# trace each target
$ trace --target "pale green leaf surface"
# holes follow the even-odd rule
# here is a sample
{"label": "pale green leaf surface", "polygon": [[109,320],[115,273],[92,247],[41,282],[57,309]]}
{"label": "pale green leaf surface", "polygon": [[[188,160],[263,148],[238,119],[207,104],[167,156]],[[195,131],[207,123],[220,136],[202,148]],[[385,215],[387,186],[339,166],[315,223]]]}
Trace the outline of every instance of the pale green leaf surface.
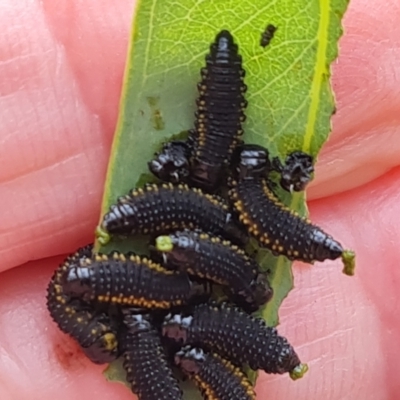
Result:
{"label": "pale green leaf surface", "polygon": [[[133,27],[119,116],[105,188],[102,211],[103,215],[117,198],[148,178],[147,163],[163,142],[193,126],[197,90],[196,85],[200,78],[200,69],[204,64],[204,57],[216,34],[222,29],[230,30],[239,46],[246,74],[248,108],[244,140],[249,143],[257,143],[268,147],[271,154],[282,159],[293,150],[303,150],[316,156],[330,132],[330,118],[334,110],[334,103],[330,85],[330,64],[337,55],[337,42],[342,33],[340,22],[349,0],[179,0],[141,0],[138,5]],[[283,257],[273,257],[266,250],[257,255],[264,268],[271,270],[271,282],[275,292],[274,298],[261,313],[268,323],[274,325],[278,323],[278,308],[293,285],[290,263]],[[105,251],[113,249],[144,251],[146,242],[118,241],[113,240],[109,245],[96,248]],[[303,197],[298,194],[292,197],[282,191],[277,191],[284,202],[301,213],[306,214]],[[267,24],[272,24],[278,28],[270,44],[266,48],[260,47],[260,37]]]}

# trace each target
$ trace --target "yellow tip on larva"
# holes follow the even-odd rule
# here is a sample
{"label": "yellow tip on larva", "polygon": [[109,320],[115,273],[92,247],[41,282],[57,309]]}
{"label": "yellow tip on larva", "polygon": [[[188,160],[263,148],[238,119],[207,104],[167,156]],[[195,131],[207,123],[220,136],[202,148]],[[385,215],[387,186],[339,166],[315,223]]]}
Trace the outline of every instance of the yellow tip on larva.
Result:
{"label": "yellow tip on larva", "polygon": [[97,225],[95,232],[95,236],[98,241],[101,245],[106,245],[111,239],[110,235],[107,233],[101,225],[99,225],[98,227]]}
{"label": "yellow tip on larva", "polygon": [[116,338],[114,334],[112,333],[106,333],[103,337],[104,346],[106,350],[111,351],[115,349],[117,347],[118,343]]}
{"label": "yellow tip on larva", "polygon": [[164,252],[168,252],[172,251],[174,246],[170,237],[166,235],[162,236],[160,236],[156,238],[156,249],[159,251]]}
{"label": "yellow tip on larva", "polygon": [[344,250],[341,257],[344,267],[342,271],[343,271],[343,273],[349,276],[353,276],[354,275],[355,267],[355,252],[351,250]]}
{"label": "yellow tip on larva", "polygon": [[297,380],[303,377],[306,372],[307,372],[309,368],[307,364],[299,364],[299,365],[295,367],[292,371],[290,371],[289,375],[292,380]]}

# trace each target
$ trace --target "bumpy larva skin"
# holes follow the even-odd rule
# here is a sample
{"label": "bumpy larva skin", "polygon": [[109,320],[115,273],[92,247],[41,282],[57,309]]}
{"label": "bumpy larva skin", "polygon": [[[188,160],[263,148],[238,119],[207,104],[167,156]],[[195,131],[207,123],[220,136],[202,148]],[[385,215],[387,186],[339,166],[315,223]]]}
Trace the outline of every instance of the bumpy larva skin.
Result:
{"label": "bumpy larva skin", "polygon": [[268,373],[282,374],[288,372],[294,376],[296,371],[305,370],[293,348],[284,337],[279,336],[275,328],[268,327],[262,319],[255,318],[234,307],[225,304],[219,305],[202,304],[194,307],[192,314],[186,317],[180,314],[166,316],[163,323],[162,331],[164,336],[186,344],[196,344],[215,352],[239,365],[247,363],[254,370],[261,369]]}
{"label": "bumpy larva skin", "polygon": [[145,234],[166,233],[180,229],[199,229],[203,231],[221,235],[239,243],[245,240],[243,232],[235,224],[228,206],[221,198],[203,193],[200,189],[191,188],[183,184],[176,185],[168,184],[156,185],[147,185],[143,188],[133,190],[127,195],[119,198],[117,203],[113,205],[103,219],[101,230],[113,235]]}
{"label": "bumpy larva skin", "polygon": [[74,299],[64,293],[62,283],[63,277],[81,258],[91,257],[92,245],[80,249],[74,254],[68,257],[58,268],[55,272],[48,286],[47,293],[47,307],[52,318],[59,327],[61,331],[68,334],[78,342],[89,359],[93,362],[98,364],[109,363],[118,357],[118,344],[115,331],[108,316],[103,313],[95,313],[91,306],[80,298]]}
{"label": "bumpy larva skin", "polygon": [[97,255],[92,259],[84,259],[77,265],[69,269],[63,278],[63,286],[64,292],[72,296],[79,296],[89,301],[94,301],[100,303],[118,304],[143,308],[153,308],[164,309],[188,303],[192,296],[196,294],[194,287],[186,274],[181,272],[168,270],[146,258],[131,254],[126,255],[116,252],[110,255]]}
{"label": "bumpy larva skin", "polygon": [[262,246],[271,250],[274,255],[283,255],[292,260],[299,260],[310,263],[329,259],[334,260],[342,256],[344,250],[340,243],[335,240],[321,229],[284,205],[273,193],[269,188],[265,179],[245,179],[234,184],[229,194],[232,204],[239,216],[239,220],[246,228],[250,236],[254,237]]}
{"label": "bumpy larva skin", "polygon": [[194,381],[202,393],[205,400],[255,400],[255,393],[249,380],[240,369],[218,355],[214,353],[206,354],[202,349],[198,348],[185,347],[175,355],[175,363],[181,367],[182,371]]}
{"label": "bumpy larva skin", "polygon": [[215,189],[221,178],[225,168],[230,162],[230,158],[242,132],[242,124],[245,119],[244,110],[247,105],[244,95],[247,89],[243,81],[245,73],[242,67],[242,60],[232,36],[228,31],[223,30],[216,36],[215,41],[210,47],[210,52],[206,57],[206,67],[201,70],[201,81],[198,85],[199,95],[197,102],[197,107],[195,126],[195,142],[191,160],[191,179],[194,184],[205,190],[211,191]]}
{"label": "bumpy larva skin", "polygon": [[175,379],[162,347],[159,334],[151,324],[148,316],[139,314],[124,317],[127,328],[123,330],[119,337],[121,351],[123,354],[123,367],[126,372],[126,380],[131,386],[132,392],[136,394],[139,400],[179,400],[183,398],[177,380]]}
{"label": "bumpy larva skin", "polygon": [[266,279],[262,274],[256,261],[248,256],[242,249],[228,241],[206,234],[186,230],[173,233],[167,236],[161,236],[156,239],[156,249],[161,252],[164,260],[168,266],[187,272],[192,275],[226,286],[230,289],[233,297],[250,312],[254,311],[271,299],[273,292]]}

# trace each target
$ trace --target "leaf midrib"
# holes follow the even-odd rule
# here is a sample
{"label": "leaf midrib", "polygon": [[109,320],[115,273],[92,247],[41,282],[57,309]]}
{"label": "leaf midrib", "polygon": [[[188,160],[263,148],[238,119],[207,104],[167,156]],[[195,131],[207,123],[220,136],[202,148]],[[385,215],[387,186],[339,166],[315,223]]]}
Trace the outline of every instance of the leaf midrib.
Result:
{"label": "leaf midrib", "polygon": [[327,66],[326,62],[327,58],[328,33],[330,18],[329,20],[330,1],[324,0],[319,0],[320,10],[320,15],[317,38],[317,44],[316,61],[313,79],[310,91],[310,95],[311,99],[302,149],[305,153],[310,153],[312,139],[315,131],[315,127],[320,100],[320,92],[324,75],[327,73]]}

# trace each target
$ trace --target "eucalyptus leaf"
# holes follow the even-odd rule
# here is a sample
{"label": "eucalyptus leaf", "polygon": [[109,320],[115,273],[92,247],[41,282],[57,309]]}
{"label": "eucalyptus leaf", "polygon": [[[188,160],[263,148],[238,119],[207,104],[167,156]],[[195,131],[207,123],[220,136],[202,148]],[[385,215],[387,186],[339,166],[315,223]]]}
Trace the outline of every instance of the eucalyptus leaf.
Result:
{"label": "eucalyptus leaf", "polygon": [[[316,157],[331,130],[330,119],[335,107],[330,84],[330,63],[336,58],[338,50],[337,43],[342,33],[341,20],[348,4],[348,0],[179,0],[143,0],[138,3],[134,20],[118,120],[105,187],[102,209],[102,216],[119,196],[127,193],[130,189],[151,179],[146,164],[164,142],[192,128],[194,120],[195,100],[198,95],[196,85],[200,78],[200,69],[204,64],[204,57],[216,35],[222,29],[230,30],[239,46],[246,75],[248,105],[244,139],[248,143],[256,143],[267,147],[272,155],[284,159],[291,151],[302,150]],[[267,251],[261,250],[257,256],[263,268],[270,271],[271,283],[274,289],[274,298],[259,314],[271,325],[278,325],[278,308],[293,286],[291,263],[283,257],[274,257]],[[96,249],[106,252],[113,249],[145,252],[145,241],[113,241],[105,247],[96,242]],[[278,195],[289,206],[303,215],[307,213],[303,194],[291,195],[279,190]],[[265,48],[259,43],[267,25],[272,25],[277,29]]]}

